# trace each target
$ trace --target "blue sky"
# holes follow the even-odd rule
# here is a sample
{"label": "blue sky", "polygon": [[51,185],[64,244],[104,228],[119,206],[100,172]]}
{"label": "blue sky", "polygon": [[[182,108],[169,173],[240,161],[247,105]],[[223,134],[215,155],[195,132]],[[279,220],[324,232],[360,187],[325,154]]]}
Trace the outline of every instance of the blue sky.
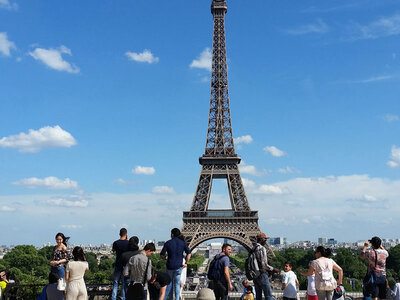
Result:
{"label": "blue sky", "polygon": [[[0,244],[44,243],[53,240],[56,232],[62,231],[71,236],[71,242],[87,244],[111,243],[121,226],[142,238],[168,239],[170,227],[181,226],[182,210],[189,210],[200,171],[198,159],[204,152],[209,107],[210,49],[212,45],[212,18],[209,1],[180,0],[166,1],[42,1],[0,0],[0,218],[7,229],[2,232]],[[400,6],[397,1],[379,0],[329,1],[277,1],[255,0],[250,5],[243,1],[228,1],[226,32],[232,122],[236,151],[242,158],[241,171],[251,208],[259,211],[261,229],[271,236],[285,236],[291,241],[333,237],[341,241],[365,239],[373,235],[398,238],[400,186],[400,98]],[[214,182],[211,208],[225,208],[228,204],[225,182]]]}

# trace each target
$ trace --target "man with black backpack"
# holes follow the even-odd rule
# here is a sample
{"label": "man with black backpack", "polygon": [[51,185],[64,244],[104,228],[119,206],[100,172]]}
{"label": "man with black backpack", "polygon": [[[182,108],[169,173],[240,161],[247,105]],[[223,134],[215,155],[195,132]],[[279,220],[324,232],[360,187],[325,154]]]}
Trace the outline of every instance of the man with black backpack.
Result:
{"label": "man with black backpack", "polygon": [[258,267],[259,271],[256,278],[253,278],[254,283],[256,292],[256,300],[262,300],[262,292],[267,300],[272,300],[272,294],[268,274],[268,272],[274,272],[278,273],[281,271],[269,265],[267,251],[265,247],[268,237],[263,233],[259,233],[257,236],[257,242],[252,251],[254,252]]}
{"label": "man with black backpack", "polygon": [[209,281],[209,288],[213,289],[215,294],[216,300],[226,300],[228,297],[228,291],[232,291],[233,287],[231,282],[229,270],[230,264],[229,256],[230,256],[232,250],[230,244],[224,243],[222,246],[222,251],[214,257],[209,266],[208,277]]}

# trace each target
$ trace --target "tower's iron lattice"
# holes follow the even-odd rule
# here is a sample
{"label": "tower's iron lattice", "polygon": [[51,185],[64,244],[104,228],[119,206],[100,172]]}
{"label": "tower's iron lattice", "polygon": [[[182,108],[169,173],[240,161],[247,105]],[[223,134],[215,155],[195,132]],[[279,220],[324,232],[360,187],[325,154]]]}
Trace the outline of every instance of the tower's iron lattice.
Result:
{"label": "tower's iron lattice", "polygon": [[[213,0],[211,7],[214,22],[213,33],[211,86],[209,117],[205,154],[198,160],[202,167],[196,191],[189,211],[183,211],[183,227],[182,232],[191,249],[204,241],[215,238],[228,238],[236,241],[249,249],[256,236],[260,231],[258,224],[258,211],[251,211],[243,185],[238,166],[241,160],[237,155],[235,151],[232,131],[229,100],[226,51],[225,32],[225,15],[227,11],[227,4],[225,0]],[[222,178],[227,180],[231,209],[221,210],[209,210],[208,208],[213,179]]]}

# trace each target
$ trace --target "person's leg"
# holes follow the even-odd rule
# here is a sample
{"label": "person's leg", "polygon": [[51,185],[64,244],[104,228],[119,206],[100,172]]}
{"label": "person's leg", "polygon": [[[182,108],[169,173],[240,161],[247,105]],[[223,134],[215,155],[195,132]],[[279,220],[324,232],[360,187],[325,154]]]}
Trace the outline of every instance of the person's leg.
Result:
{"label": "person's leg", "polygon": [[119,281],[121,276],[121,271],[119,271],[116,267],[114,270],[113,284],[113,288],[112,291],[111,300],[116,300],[117,296],[118,290]]}
{"label": "person's leg", "polygon": [[57,269],[57,273],[60,279],[61,278],[65,278],[65,267],[63,266],[58,266]]}
{"label": "person's leg", "polygon": [[317,290],[317,292],[318,300],[325,300],[326,298],[326,292],[322,290]]}
{"label": "person's leg", "polygon": [[172,295],[170,295],[172,291],[173,281],[173,276],[174,270],[172,270],[166,269],[166,273],[168,274],[171,279],[171,281],[167,286],[167,288],[165,294],[164,300],[167,300],[168,296],[170,297],[170,300],[172,300]]}
{"label": "person's leg", "polygon": [[[182,268],[178,268],[180,269],[175,270],[174,275],[174,285],[175,300],[179,300],[180,292],[180,281],[182,270]],[[170,300],[172,300],[171,298]]]}
{"label": "person's leg", "polygon": [[261,287],[264,294],[266,300],[272,300],[272,291],[271,291],[269,279],[267,274],[265,273],[261,273],[260,278]]}
{"label": "person's leg", "polygon": [[262,289],[261,285],[260,276],[258,278],[254,279],[254,283],[256,294],[256,300],[262,300]]}
{"label": "person's leg", "polygon": [[326,291],[326,299],[328,300],[332,300],[333,298],[334,290],[330,290],[332,291]]}
{"label": "person's leg", "polygon": [[123,275],[121,270],[120,277],[121,285],[120,300],[125,300],[126,290],[126,284],[125,286],[126,282],[125,277]]}

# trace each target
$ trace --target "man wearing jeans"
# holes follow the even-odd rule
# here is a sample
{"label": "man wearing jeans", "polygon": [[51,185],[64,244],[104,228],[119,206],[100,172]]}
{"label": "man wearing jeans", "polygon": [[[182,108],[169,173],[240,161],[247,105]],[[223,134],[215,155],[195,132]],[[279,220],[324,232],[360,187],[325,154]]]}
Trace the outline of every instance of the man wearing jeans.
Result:
{"label": "man wearing jeans", "polygon": [[259,233],[257,236],[257,243],[253,249],[255,251],[255,255],[257,260],[260,272],[259,276],[253,280],[254,282],[256,293],[256,300],[262,300],[262,294],[263,292],[266,300],[272,300],[272,294],[268,274],[269,271],[279,272],[279,270],[269,265],[268,262],[267,251],[264,245],[266,245],[268,237],[263,233]]}
{"label": "man wearing jeans", "polygon": [[[173,300],[173,291],[175,291],[175,299],[179,300],[180,292],[180,279],[183,268],[187,267],[187,263],[189,262],[191,256],[190,251],[187,245],[184,241],[178,228],[171,229],[171,239],[165,243],[162,250],[160,254],[161,258],[167,259],[166,269],[166,273],[170,276],[171,280],[167,287],[165,296],[164,300],[166,300],[169,295],[169,300]],[[183,264],[183,252],[187,253],[186,254],[185,262]]]}
{"label": "man wearing jeans", "polygon": [[120,228],[120,239],[116,240],[113,244],[112,251],[116,253],[116,259],[114,269],[113,287],[112,292],[111,300],[116,300],[117,297],[119,281],[121,280],[121,288],[120,299],[125,300],[125,281],[122,273],[123,269],[120,262],[122,253],[128,250],[127,228]]}

